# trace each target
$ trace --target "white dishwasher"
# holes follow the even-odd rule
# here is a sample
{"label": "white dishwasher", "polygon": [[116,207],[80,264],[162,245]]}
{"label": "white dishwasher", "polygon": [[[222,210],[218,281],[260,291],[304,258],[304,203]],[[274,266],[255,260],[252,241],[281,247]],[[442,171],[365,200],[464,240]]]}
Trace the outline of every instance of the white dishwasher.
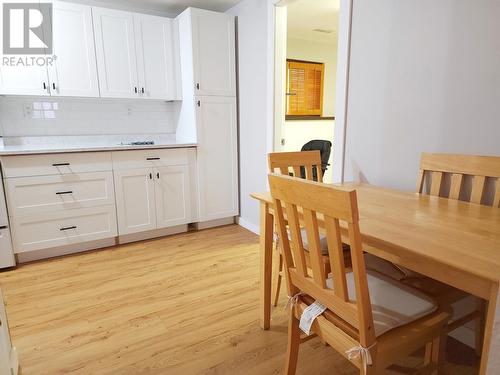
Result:
{"label": "white dishwasher", "polygon": [[15,259],[13,251],[10,232],[4,192],[2,180],[0,178],[0,268],[5,268],[15,266]]}

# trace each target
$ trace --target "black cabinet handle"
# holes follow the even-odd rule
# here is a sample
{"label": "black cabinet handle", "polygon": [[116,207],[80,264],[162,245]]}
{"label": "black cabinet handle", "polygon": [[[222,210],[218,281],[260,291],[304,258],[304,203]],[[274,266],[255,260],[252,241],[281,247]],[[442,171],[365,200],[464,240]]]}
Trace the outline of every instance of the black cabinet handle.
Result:
{"label": "black cabinet handle", "polygon": [[141,91],[143,95],[145,92],[145,90],[143,86]]}
{"label": "black cabinet handle", "polygon": [[56,192],[56,195],[60,195],[73,194],[73,191],[64,191],[60,192]]}
{"label": "black cabinet handle", "polygon": [[3,230],[9,228],[6,226],[0,226],[0,230]]}
{"label": "black cabinet handle", "polygon": [[45,82],[43,82],[43,87],[45,91],[47,88],[47,86]]}
{"label": "black cabinet handle", "polygon": [[201,107],[201,102],[199,99],[197,102],[197,106],[200,107]]}
{"label": "black cabinet handle", "polygon": [[68,166],[71,164],[69,163],[55,163],[51,165],[55,167],[64,166]]}
{"label": "black cabinet handle", "polygon": [[159,160],[160,160],[160,157],[149,157],[145,159],[148,161]]}
{"label": "black cabinet handle", "polygon": [[160,174],[158,171],[156,175],[157,177],[158,180],[160,178]]}
{"label": "black cabinet handle", "polygon": [[198,83],[196,83],[196,89],[199,90],[200,88],[200,84]]}
{"label": "black cabinet handle", "polygon": [[77,226],[71,226],[67,227],[64,227],[60,228],[60,231],[65,231],[75,229],[77,229]]}
{"label": "black cabinet handle", "polygon": [[137,95],[138,92],[138,88],[136,87],[135,86],[134,90]]}
{"label": "black cabinet handle", "polygon": [[55,83],[52,83],[52,86],[55,91],[56,88]]}
{"label": "black cabinet handle", "polygon": [[152,173],[149,173],[149,177],[152,181],[153,178]]}

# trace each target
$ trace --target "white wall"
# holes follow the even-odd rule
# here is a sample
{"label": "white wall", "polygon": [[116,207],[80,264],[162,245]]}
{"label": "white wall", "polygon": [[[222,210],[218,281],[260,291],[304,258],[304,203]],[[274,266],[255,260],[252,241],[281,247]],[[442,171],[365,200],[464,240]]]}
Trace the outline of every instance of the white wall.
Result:
{"label": "white wall", "polygon": [[337,56],[337,43],[318,42],[307,40],[288,37],[287,40],[287,58],[307,61],[324,63],[324,84],[323,107],[323,117],[331,117],[335,115],[335,90],[336,78]]}
{"label": "white wall", "polygon": [[[498,41],[500,33],[500,2],[496,0],[471,1],[467,0],[425,0],[419,1],[381,0],[377,1],[355,0],[353,9],[346,145],[345,180],[362,180],[373,184],[411,191],[415,189],[420,153],[424,151],[500,155],[500,51]],[[471,346],[475,343],[473,330],[461,328],[453,333],[454,337]],[[457,311],[464,312],[471,307],[465,303],[457,307]]]}
{"label": "white wall", "polygon": [[273,77],[269,61],[273,52],[269,47],[274,40],[274,32],[270,26],[269,17],[273,16],[272,8],[268,0],[244,0],[227,12],[237,16],[237,29],[239,96],[239,121],[240,185],[240,224],[254,231],[258,230],[259,224],[259,207],[257,202],[249,197],[252,192],[267,191],[267,153],[272,147],[272,135],[273,97],[272,85]]}
{"label": "white wall", "polygon": [[[138,134],[172,134],[176,132],[177,120],[180,104],[175,102],[124,100],[96,99],[24,97],[1,97],[0,102],[0,134],[6,137],[15,136],[87,135]],[[46,110],[36,110],[40,106]]]}
{"label": "white wall", "polygon": [[498,41],[500,33],[500,2],[496,0],[471,1],[467,0],[416,1],[386,0],[373,1],[359,0],[354,2],[353,12],[351,57],[347,119],[346,164],[346,180],[364,180],[374,184],[414,191],[420,152],[427,151],[500,155],[500,69],[500,51]]}

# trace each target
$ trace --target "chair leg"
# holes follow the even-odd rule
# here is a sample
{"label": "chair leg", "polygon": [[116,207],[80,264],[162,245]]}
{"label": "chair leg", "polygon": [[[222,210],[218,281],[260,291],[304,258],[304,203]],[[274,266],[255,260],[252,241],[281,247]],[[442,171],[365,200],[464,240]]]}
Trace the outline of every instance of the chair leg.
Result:
{"label": "chair leg", "polygon": [[295,375],[296,371],[299,350],[300,340],[300,335],[299,320],[295,317],[294,308],[292,307],[289,312],[288,337],[288,342],[286,363],[285,374],[288,375]]}
{"label": "chair leg", "polygon": [[273,292],[274,297],[273,300],[273,306],[276,307],[278,303],[279,299],[282,280],[283,262],[283,257],[279,249],[276,249],[275,255],[276,254],[278,255],[274,258],[278,258],[272,263],[276,265],[275,272],[275,277],[273,287],[274,291]]}
{"label": "chair leg", "polygon": [[366,367],[366,372],[365,369],[362,367],[360,370],[360,375],[374,375],[378,374],[377,371],[377,370],[374,365],[371,365]]}
{"label": "chair leg", "polygon": [[443,367],[445,360],[445,352],[446,348],[447,334],[442,334],[441,336],[433,340],[432,345],[431,363],[430,363],[433,368],[431,375],[438,375]]}
{"label": "chair leg", "polygon": [[426,344],[424,358],[424,366],[428,366],[431,364],[432,360],[432,346],[433,348],[432,342],[430,342]]}
{"label": "chair leg", "polygon": [[475,320],[475,351],[478,356],[481,356],[483,347],[484,335],[485,316],[486,306],[486,301],[478,298],[476,302],[477,306],[477,311],[479,312],[479,316]]}

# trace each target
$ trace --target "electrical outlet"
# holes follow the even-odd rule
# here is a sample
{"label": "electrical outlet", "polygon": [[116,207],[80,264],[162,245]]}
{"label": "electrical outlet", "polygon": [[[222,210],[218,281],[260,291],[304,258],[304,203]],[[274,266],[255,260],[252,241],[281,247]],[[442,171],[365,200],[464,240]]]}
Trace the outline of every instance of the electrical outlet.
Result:
{"label": "electrical outlet", "polygon": [[23,111],[24,117],[31,117],[33,113],[33,108],[31,104],[29,103],[27,103],[23,105]]}

